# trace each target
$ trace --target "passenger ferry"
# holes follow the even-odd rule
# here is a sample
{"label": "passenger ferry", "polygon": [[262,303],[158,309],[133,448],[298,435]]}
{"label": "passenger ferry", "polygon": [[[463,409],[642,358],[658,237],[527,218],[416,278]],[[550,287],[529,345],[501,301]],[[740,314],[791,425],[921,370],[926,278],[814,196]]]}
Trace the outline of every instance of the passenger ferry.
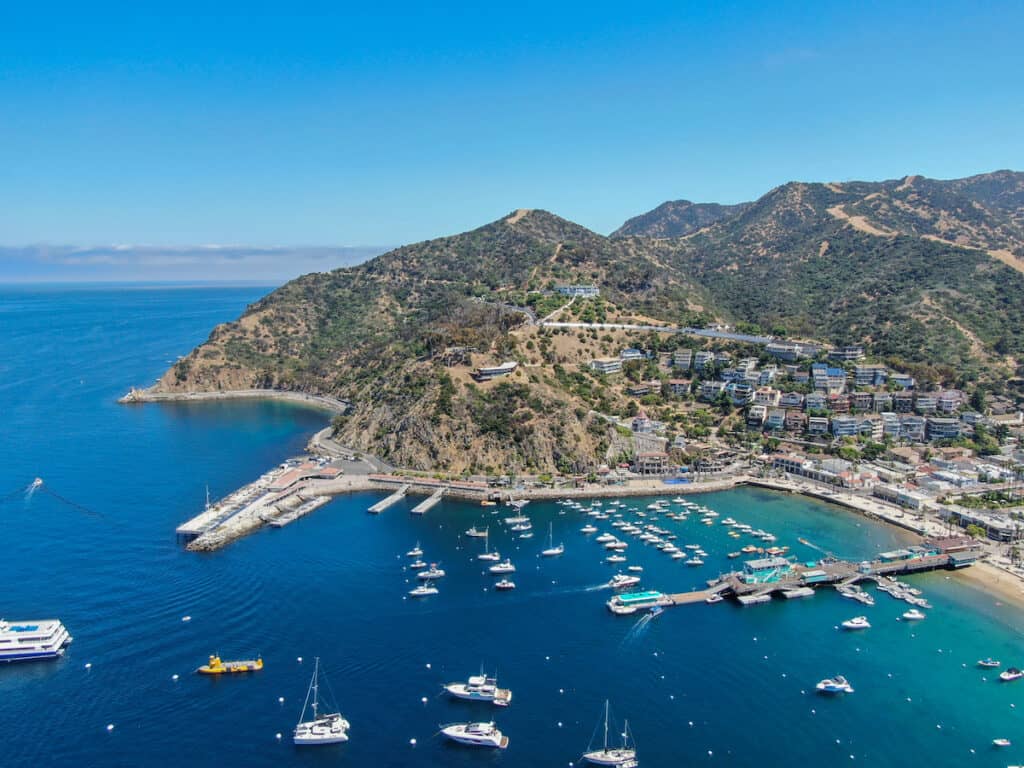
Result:
{"label": "passenger ferry", "polygon": [[657,591],[644,591],[617,595],[608,600],[606,604],[609,610],[618,615],[627,615],[656,606],[669,606],[674,604],[669,596]]}
{"label": "passenger ferry", "polygon": [[60,621],[55,619],[12,622],[0,620],[0,662],[7,662],[50,659],[58,658],[64,654],[65,648],[73,639]]}

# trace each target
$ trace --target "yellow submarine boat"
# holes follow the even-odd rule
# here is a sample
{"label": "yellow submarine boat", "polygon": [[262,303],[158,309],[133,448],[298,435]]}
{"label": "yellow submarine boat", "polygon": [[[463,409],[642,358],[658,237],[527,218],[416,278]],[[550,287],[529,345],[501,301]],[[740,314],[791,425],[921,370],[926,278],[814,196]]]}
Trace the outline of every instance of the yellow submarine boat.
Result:
{"label": "yellow submarine boat", "polygon": [[254,660],[224,661],[217,655],[210,655],[208,664],[201,666],[196,670],[198,674],[211,675],[252,672],[263,669],[263,662],[261,656]]}

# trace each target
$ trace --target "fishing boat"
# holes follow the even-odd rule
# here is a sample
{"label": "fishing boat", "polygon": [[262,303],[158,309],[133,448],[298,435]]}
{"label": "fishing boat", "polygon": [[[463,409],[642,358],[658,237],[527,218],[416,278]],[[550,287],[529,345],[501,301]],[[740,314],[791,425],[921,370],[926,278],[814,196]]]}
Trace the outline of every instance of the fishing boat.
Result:
{"label": "fishing boat", "polygon": [[502,562],[495,564],[489,568],[490,573],[501,574],[514,573],[516,569],[509,559],[507,559]]}
{"label": "fishing boat", "polygon": [[494,584],[496,590],[503,591],[507,591],[512,590],[516,588],[516,583],[506,578],[503,578]]}
{"label": "fishing boat", "polygon": [[844,629],[851,630],[858,630],[870,628],[870,624],[868,620],[865,616],[859,616],[844,621],[840,624]]}
{"label": "fishing boat", "polygon": [[827,678],[819,682],[816,686],[816,690],[821,693],[828,694],[836,694],[840,693],[847,694],[852,694],[854,690],[848,681],[842,675],[837,675],[833,678]]}
{"label": "fishing boat", "polygon": [[901,614],[904,620],[916,621],[925,619],[926,615],[922,612],[915,608],[913,608]]}
{"label": "fishing boat", "polygon": [[73,639],[61,622],[55,618],[44,620],[20,621],[10,622],[0,619],[0,662],[9,662],[52,659],[60,658],[65,652],[65,648]]}
{"label": "fishing boat", "polygon": [[406,553],[406,556],[412,558],[418,558],[423,555],[423,551],[420,546],[419,542],[417,542],[414,548]]}
{"label": "fishing boat", "polygon": [[554,557],[562,555],[565,552],[564,543],[560,543],[557,547],[553,545],[553,524],[549,524],[549,547],[541,551],[541,555],[545,557]]}
{"label": "fishing boat", "polygon": [[470,676],[467,682],[458,682],[448,683],[443,686],[444,690],[453,697],[465,700],[489,702],[497,706],[508,706],[512,697],[511,690],[498,687],[496,676],[489,677],[482,672],[478,675]]}
{"label": "fishing boat", "polygon": [[1000,680],[1004,682],[1008,682],[1017,680],[1024,676],[1024,672],[1019,669],[1014,667],[1010,667],[999,675]]}
{"label": "fishing boat", "polygon": [[582,759],[594,765],[611,766],[618,768],[628,768],[636,765],[636,749],[629,745],[629,735],[628,720],[624,725],[622,736],[622,746],[609,748],[608,737],[610,713],[610,705],[606,699],[604,718],[603,737],[603,745],[601,749],[588,751],[582,755]]}
{"label": "fishing boat", "polygon": [[466,536],[474,538],[487,538],[489,534],[489,529],[487,528],[481,530],[473,526],[465,532]]}
{"label": "fishing boat", "polygon": [[493,722],[464,723],[441,726],[441,733],[448,738],[459,743],[474,746],[505,749],[508,745],[509,739],[500,732]]}
{"label": "fishing boat", "polygon": [[199,667],[196,671],[198,674],[209,675],[214,675],[252,672],[261,670],[263,667],[263,662],[261,656],[253,660],[224,661],[217,655],[211,655],[207,664]]}
{"label": "fishing boat", "polygon": [[[348,741],[347,731],[351,726],[338,712],[319,714],[319,657],[317,657],[311,681],[299,720],[293,732],[293,744],[304,746],[332,744]],[[312,707],[313,720],[305,721],[306,707]]]}
{"label": "fishing boat", "polygon": [[417,579],[424,581],[432,580],[443,577],[447,574],[443,569],[439,569],[435,563],[430,563],[430,569],[417,573]]}
{"label": "fishing boat", "polygon": [[416,598],[429,596],[439,594],[439,590],[429,582],[426,582],[418,586],[408,592],[408,595]]}
{"label": "fishing boat", "polygon": [[996,668],[1000,667],[1001,663],[1000,661],[992,659],[990,656],[986,658],[978,661],[977,664],[978,667],[987,668]]}

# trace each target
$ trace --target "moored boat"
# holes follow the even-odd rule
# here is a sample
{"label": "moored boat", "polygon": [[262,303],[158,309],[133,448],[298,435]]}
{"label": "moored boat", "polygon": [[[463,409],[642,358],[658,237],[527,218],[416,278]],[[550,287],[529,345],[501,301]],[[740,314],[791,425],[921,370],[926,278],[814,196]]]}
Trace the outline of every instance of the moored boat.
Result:
{"label": "moored boat", "polygon": [[488,537],[489,533],[489,529],[485,528],[481,530],[473,526],[465,532],[465,535],[472,538],[484,538]]}
{"label": "moored boat", "polygon": [[[317,657],[311,681],[299,720],[293,732],[293,743],[300,746],[333,744],[347,741],[350,724],[337,712],[326,714],[319,714],[319,657]],[[313,719],[308,721],[304,720],[308,705],[312,707]]]}
{"label": "moored boat", "polygon": [[516,583],[506,578],[503,578],[495,583],[495,589],[502,591],[507,591],[512,590],[516,588]]}
{"label": "moored boat", "polygon": [[870,624],[868,620],[865,616],[859,616],[844,621],[840,624],[844,629],[851,630],[860,630],[870,628]]}
{"label": "moored boat", "polygon": [[541,555],[545,557],[556,557],[561,555],[565,552],[564,543],[560,543],[557,547],[553,544],[553,524],[549,524],[549,547],[541,551]]}
{"label": "moored boat", "polygon": [[821,693],[832,694],[842,693],[845,694],[852,694],[854,690],[848,681],[841,675],[837,675],[832,678],[827,678],[819,682],[816,686],[816,690]]}
{"label": "moored boat", "polygon": [[1019,669],[1014,667],[1010,667],[999,675],[1000,680],[1004,682],[1008,682],[1017,680],[1024,676],[1024,672]]}
{"label": "moored boat", "polygon": [[441,733],[448,738],[459,743],[474,746],[505,749],[508,745],[509,739],[497,728],[493,722],[482,722],[480,723],[466,723],[452,724],[441,727]]}
{"label": "moored boat", "polygon": [[470,676],[466,683],[458,682],[448,683],[443,686],[444,690],[452,696],[464,700],[490,702],[497,706],[508,706],[512,697],[511,690],[498,687],[496,676],[489,677],[482,673],[478,675]]}
{"label": "moored boat", "polygon": [[446,572],[442,569],[438,568],[436,564],[430,563],[430,569],[417,573],[417,579],[424,581],[434,580],[445,576]]}
{"label": "moored boat", "polygon": [[922,612],[915,608],[913,608],[903,613],[902,616],[903,619],[913,621],[922,620],[926,618],[926,615]]}
{"label": "moored boat", "polygon": [[978,661],[977,664],[978,667],[987,668],[996,668],[1000,667],[1001,663],[1000,661],[992,659],[990,656],[986,658]]}
{"label": "moored boat", "polygon": [[61,622],[55,618],[46,620],[19,621],[11,622],[0,619],[0,662],[10,662],[55,659],[63,656],[66,647],[73,639]]}
{"label": "moored boat", "polygon": [[627,720],[622,733],[622,745],[618,747],[609,747],[608,738],[610,711],[610,704],[606,699],[604,718],[604,735],[602,748],[586,752],[582,755],[582,759],[594,765],[611,766],[618,768],[630,768],[637,765],[635,748],[629,744],[630,733]]}
{"label": "moored boat", "polygon": [[429,596],[439,594],[439,590],[428,581],[409,591],[408,595],[416,598]]}
{"label": "moored boat", "polygon": [[261,657],[251,660],[224,661],[217,655],[211,655],[207,664],[199,667],[195,672],[205,675],[214,675],[252,672],[261,670],[263,667],[263,661]]}
{"label": "moored boat", "polygon": [[514,573],[516,569],[509,559],[505,559],[505,560],[490,567],[489,572],[496,574]]}

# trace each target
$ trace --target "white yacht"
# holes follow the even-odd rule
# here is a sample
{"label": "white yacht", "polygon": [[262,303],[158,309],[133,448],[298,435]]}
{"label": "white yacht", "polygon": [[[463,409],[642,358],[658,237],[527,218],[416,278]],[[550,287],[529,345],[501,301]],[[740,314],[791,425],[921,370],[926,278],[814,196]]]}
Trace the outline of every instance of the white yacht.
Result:
{"label": "white yacht", "polygon": [[821,693],[832,694],[841,693],[848,694],[852,694],[854,690],[847,680],[842,675],[838,675],[833,678],[828,678],[821,681],[816,685],[816,690]]}
{"label": "white yacht", "polygon": [[618,563],[622,563],[626,562],[628,558],[622,555],[616,553],[609,556],[605,558],[605,562],[613,564]]}
{"label": "white yacht", "polygon": [[418,541],[414,548],[406,553],[406,556],[412,558],[420,558],[423,554],[423,552]]}
{"label": "white yacht", "polygon": [[598,528],[590,524],[587,524],[580,529],[582,533],[587,534],[591,534],[597,532]]}
{"label": "white yacht", "polygon": [[494,584],[496,590],[503,591],[507,591],[512,590],[516,588],[516,583],[507,578],[503,578]]}
{"label": "white yacht", "polygon": [[516,569],[509,559],[502,561],[490,567],[489,570],[491,573],[498,574],[514,573]]}
{"label": "white yacht", "polygon": [[616,537],[612,534],[607,532],[601,534],[594,539],[595,542],[604,543],[612,542],[616,540]]}
{"label": "white yacht", "polygon": [[424,560],[418,559],[417,560],[408,564],[408,568],[411,570],[416,570],[426,568],[429,566]]}
{"label": "white yacht", "polygon": [[498,688],[496,677],[488,677],[482,673],[480,675],[470,676],[467,683],[456,682],[443,685],[445,691],[454,697],[465,700],[490,702],[498,706],[508,706],[513,695],[509,689]]}
{"label": "white yacht", "polygon": [[616,589],[633,586],[641,582],[641,578],[637,576],[626,575],[621,573],[618,573],[607,582],[607,586]]}
{"label": "white yacht", "polygon": [[429,570],[422,571],[417,574],[417,579],[424,581],[428,581],[443,577],[447,574],[443,569],[439,569],[436,564],[432,563],[431,562]]}
{"label": "white yacht", "polygon": [[594,765],[611,766],[618,768],[631,768],[637,765],[636,758],[636,750],[629,745],[629,735],[628,720],[624,725],[622,747],[608,747],[609,714],[610,708],[606,699],[604,718],[604,734],[603,745],[601,749],[589,751],[583,754],[582,759]]}
{"label": "white yacht", "polygon": [[840,624],[844,629],[851,630],[858,630],[870,628],[871,625],[865,616],[859,616],[844,621]]}
{"label": "white yacht", "polygon": [[64,654],[65,648],[73,639],[61,622],[55,619],[10,622],[0,619],[0,662],[9,662],[58,658]]}
{"label": "white yacht", "polygon": [[474,538],[484,538],[488,537],[489,533],[489,529],[485,527],[482,531],[474,526],[465,532],[466,536]]}
{"label": "white yacht", "polygon": [[492,721],[485,723],[469,723],[453,724],[441,727],[441,733],[448,738],[460,743],[469,745],[505,749],[508,745],[509,739],[500,732]]}
{"label": "white yacht", "polygon": [[627,570],[631,572],[643,572],[643,566],[637,565],[630,565],[632,566],[628,566]]}
{"label": "white yacht", "polygon": [[416,597],[416,598],[429,596],[439,594],[439,590],[429,582],[426,582],[418,586],[408,592],[409,596]]}
{"label": "white yacht", "polygon": [[903,619],[913,621],[922,620],[926,618],[925,614],[916,608],[913,608],[901,614]]}
{"label": "white yacht", "polygon": [[[313,674],[299,721],[294,730],[293,741],[296,745],[319,745],[340,743],[348,740],[347,732],[351,725],[339,713],[319,714],[319,658],[317,656]],[[311,707],[313,715],[312,720],[304,720],[307,707]]]}

